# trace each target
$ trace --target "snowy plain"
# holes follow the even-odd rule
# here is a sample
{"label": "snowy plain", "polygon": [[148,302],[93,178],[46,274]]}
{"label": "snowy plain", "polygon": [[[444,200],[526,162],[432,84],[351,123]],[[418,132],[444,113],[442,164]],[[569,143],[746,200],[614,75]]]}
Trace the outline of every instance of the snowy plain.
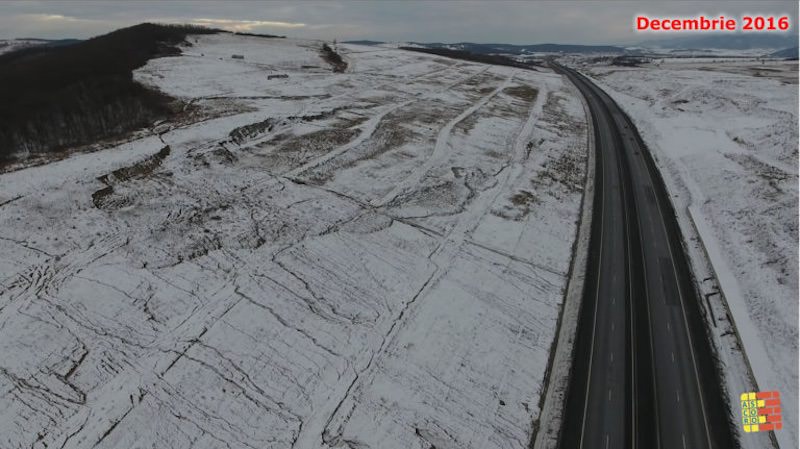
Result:
{"label": "snowy plain", "polygon": [[122,145],[0,175],[0,353],[0,448],[121,448],[526,448],[536,425],[547,364],[566,283],[585,175],[586,125],[582,104],[562,78],[552,72],[489,66],[384,48],[339,45],[349,66],[346,73],[333,73],[319,54],[320,42],[223,35],[192,37],[182,56],[154,59],[135,73],[135,79],[183,100],[187,111],[181,120],[157,124],[147,136]]}
{"label": "snowy plain", "polygon": [[[781,394],[785,429],[774,433],[782,449],[798,447],[798,195],[798,69],[796,61],[668,59],[634,68],[586,65],[581,68],[612,96],[631,117],[654,156],[672,197],[705,300],[705,307],[727,381],[734,422],[738,424],[738,394],[758,387],[763,391],[778,390]],[[773,447],[766,434],[740,434],[743,447]],[[744,349],[747,361],[742,358],[740,347]]]}

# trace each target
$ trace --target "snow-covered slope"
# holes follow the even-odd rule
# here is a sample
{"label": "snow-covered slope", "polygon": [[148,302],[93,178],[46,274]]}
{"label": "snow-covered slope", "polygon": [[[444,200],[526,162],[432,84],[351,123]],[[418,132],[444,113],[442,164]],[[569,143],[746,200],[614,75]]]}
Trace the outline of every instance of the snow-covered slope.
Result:
{"label": "snow-covered slope", "polygon": [[0,392],[0,447],[122,448],[135,447],[206,448],[526,448],[538,415],[544,376],[566,280],[583,184],[586,136],[582,104],[555,74],[481,65],[384,48],[339,46],[349,65],[347,73],[334,74],[318,54],[319,42],[221,35],[197,37],[183,56],[155,59],[136,73],[136,79],[185,100],[187,113],[180,121],[155,125],[153,135],[113,148],[0,175]]}
{"label": "snow-covered slope", "polygon": [[[625,68],[598,67],[587,70],[631,116],[657,160],[676,205],[684,234],[690,237],[690,250],[714,324],[711,329],[720,347],[735,414],[739,394],[752,387],[735,353],[743,345],[760,390],[779,390],[783,398],[784,429],[775,433],[782,448],[798,447],[797,413],[798,379],[798,192],[797,63],[742,61],[670,61],[661,67]],[[759,434],[742,436],[745,447],[765,447],[769,438]],[[728,310],[720,305],[720,289],[724,295],[741,342],[737,338],[727,318]]]}
{"label": "snow-covered slope", "polygon": [[47,41],[35,39],[0,39],[0,54],[8,53],[14,51],[34,46],[39,45],[45,44]]}

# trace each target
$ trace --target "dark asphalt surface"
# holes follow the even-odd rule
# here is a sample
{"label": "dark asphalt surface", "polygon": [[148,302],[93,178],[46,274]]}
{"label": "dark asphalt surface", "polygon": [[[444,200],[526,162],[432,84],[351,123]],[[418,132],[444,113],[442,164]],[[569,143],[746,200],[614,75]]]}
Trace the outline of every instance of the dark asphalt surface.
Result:
{"label": "dark asphalt surface", "polygon": [[578,329],[573,366],[560,442],[561,448],[652,448],[725,449],[734,447],[728,415],[701,312],[699,299],[681,242],[680,232],[670,200],[655,166],[632,123],[611,98],[579,73],[557,66],[578,88],[587,100],[593,121],[597,152],[594,209],[587,278]]}

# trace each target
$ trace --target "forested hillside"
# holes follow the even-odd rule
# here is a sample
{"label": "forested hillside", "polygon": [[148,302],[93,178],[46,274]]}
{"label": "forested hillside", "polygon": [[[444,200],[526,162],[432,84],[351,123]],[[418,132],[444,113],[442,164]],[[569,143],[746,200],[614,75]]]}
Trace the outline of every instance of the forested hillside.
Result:
{"label": "forested hillside", "polygon": [[180,53],[176,45],[184,41],[187,34],[205,34],[218,32],[210,29],[190,26],[161,25],[145,23],[116,31],[69,46],[55,47],[33,47],[0,56],[0,132],[0,162],[37,153],[58,151],[67,147],[84,144],[139,128],[171,113],[171,99],[163,94],[135,83],[132,78],[132,70],[142,66],[150,58]]}

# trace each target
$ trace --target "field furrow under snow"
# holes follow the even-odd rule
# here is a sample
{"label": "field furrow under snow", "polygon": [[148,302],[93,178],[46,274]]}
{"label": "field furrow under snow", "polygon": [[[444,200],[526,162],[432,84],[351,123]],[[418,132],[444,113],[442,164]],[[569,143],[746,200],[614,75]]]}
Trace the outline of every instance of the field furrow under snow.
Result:
{"label": "field furrow under snow", "polygon": [[586,124],[580,101],[557,74],[463,62],[391,49],[339,46],[349,71],[335,74],[319,55],[320,42],[223,35],[192,37],[182,56],[154,59],[134,74],[137,80],[179,98],[187,107],[180,120],[156,125],[151,135],[122,145],[0,175],[0,353],[0,447],[120,448],[125,447],[217,448],[526,448],[538,417],[544,377],[568,273],[585,174]]}

